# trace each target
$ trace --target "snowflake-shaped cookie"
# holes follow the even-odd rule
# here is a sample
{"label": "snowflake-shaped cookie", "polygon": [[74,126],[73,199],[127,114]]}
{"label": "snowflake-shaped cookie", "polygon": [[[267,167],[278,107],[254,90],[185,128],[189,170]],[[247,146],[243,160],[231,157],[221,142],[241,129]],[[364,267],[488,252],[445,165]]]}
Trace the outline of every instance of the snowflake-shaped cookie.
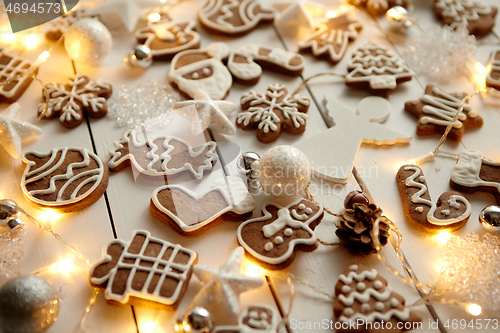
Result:
{"label": "snowflake-shaped cookie", "polygon": [[299,134],[305,132],[306,121],[308,117],[305,113],[307,112],[310,102],[308,98],[298,94],[290,96],[286,88],[282,85],[277,83],[269,85],[265,95],[259,94],[252,90],[242,96],[241,101],[242,112],[237,117],[236,125],[243,130],[257,130],[257,139],[264,143],[269,143],[277,140],[280,135],[282,130],[290,134]]}
{"label": "snowflake-shaped cookie", "polygon": [[71,128],[76,127],[82,123],[84,119],[83,114],[93,118],[97,118],[104,117],[107,113],[107,106],[106,99],[110,97],[112,93],[112,88],[109,83],[101,79],[95,81],[88,79],[84,74],[78,74],[69,79],[66,85],[51,83],[44,86],[44,97],[47,102],[39,104],[38,115],[43,114],[43,117],[49,119],[59,117],[60,122],[64,127]]}

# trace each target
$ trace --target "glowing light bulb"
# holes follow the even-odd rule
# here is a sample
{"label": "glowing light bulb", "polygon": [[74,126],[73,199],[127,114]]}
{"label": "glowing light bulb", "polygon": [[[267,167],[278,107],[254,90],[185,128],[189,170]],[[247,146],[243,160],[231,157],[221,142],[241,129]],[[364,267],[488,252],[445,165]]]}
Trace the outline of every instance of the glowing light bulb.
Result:
{"label": "glowing light bulb", "polygon": [[468,304],[466,308],[467,312],[474,316],[479,316],[482,312],[482,308],[480,305],[473,303],[469,304]]}
{"label": "glowing light bulb", "polygon": [[6,43],[10,43],[14,42],[15,38],[15,35],[11,32],[1,31],[1,40]]}
{"label": "glowing light bulb", "polygon": [[394,19],[395,20],[400,20],[402,16],[402,14],[398,12],[398,11],[393,8],[392,8],[388,10],[387,15]]}
{"label": "glowing light bulb", "polygon": [[479,74],[483,75],[487,73],[487,67],[486,67],[480,63],[475,63],[474,67]]}
{"label": "glowing light bulb", "polygon": [[329,11],[326,13],[326,17],[329,18],[334,18],[338,16],[336,15],[338,15],[336,11]]}
{"label": "glowing light bulb", "polygon": [[150,13],[148,16],[148,20],[151,22],[157,22],[161,19],[161,15],[158,13]]}
{"label": "glowing light bulb", "polygon": [[39,40],[38,37],[33,34],[32,34],[26,38],[23,42],[24,46],[29,50],[34,49],[39,44]]}
{"label": "glowing light bulb", "polygon": [[39,55],[38,60],[41,62],[45,62],[50,55],[50,52],[46,51],[44,51]]}
{"label": "glowing light bulb", "polygon": [[250,262],[248,262],[247,261],[246,266],[243,271],[244,271],[244,274],[250,276],[255,277],[259,277],[263,275],[262,273],[262,269],[261,267]]}
{"label": "glowing light bulb", "polygon": [[49,223],[52,221],[57,220],[60,215],[59,213],[58,213],[54,210],[47,209],[41,213],[40,220],[44,222]]}
{"label": "glowing light bulb", "polygon": [[155,332],[157,328],[157,324],[155,322],[151,321],[142,321],[140,325],[140,331],[146,333],[153,333]]}
{"label": "glowing light bulb", "polygon": [[445,230],[441,230],[436,234],[435,238],[440,244],[444,245],[449,241],[452,236],[452,235],[449,231]]}
{"label": "glowing light bulb", "polygon": [[64,259],[62,260],[61,260],[56,263],[52,264],[52,269],[56,272],[58,272],[65,275],[68,275],[70,271],[74,270],[76,268],[75,267],[71,261],[70,259]]}

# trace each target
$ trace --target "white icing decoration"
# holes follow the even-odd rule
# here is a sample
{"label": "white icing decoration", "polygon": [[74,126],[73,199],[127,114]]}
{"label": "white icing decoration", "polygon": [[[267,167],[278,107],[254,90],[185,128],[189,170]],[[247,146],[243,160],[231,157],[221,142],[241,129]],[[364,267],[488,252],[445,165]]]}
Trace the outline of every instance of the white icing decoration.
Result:
{"label": "white icing decoration", "polygon": [[500,163],[491,161],[484,158],[481,152],[473,150],[465,150],[460,154],[459,159],[452,172],[451,178],[452,182],[462,186],[471,188],[478,187],[494,187],[500,193],[500,183],[480,179],[480,173],[482,164],[499,167]]}
{"label": "white icing decoration", "polygon": [[368,279],[372,281],[376,279],[378,273],[375,269],[362,271],[362,272],[358,274],[353,269],[352,271],[352,266],[357,266],[352,264],[351,268],[351,272],[346,276],[342,273],[339,278],[344,284],[348,284],[349,285],[355,280],[359,282]]}
{"label": "white icing decoration", "polygon": [[289,228],[286,228],[284,232],[285,236],[289,236],[288,237],[293,235],[293,230]]}
{"label": "white icing decoration", "polygon": [[[128,242],[121,240],[113,240],[104,247],[103,252],[103,259],[95,264],[90,270],[91,282],[98,285],[106,283],[105,298],[111,300],[124,304],[128,302],[130,297],[137,297],[146,300],[158,302],[169,305],[174,304],[177,300],[185,282],[197,257],[196,252],[191,250],[151,236],[148,231],[137,231],[133,231],[131,240]],[[115,267],[106,275],[100,278],[92,277],[94,269],[101,264],[110,262],[112,258],[107,252],[108,247],[114,244],[120,244],[124,249]],[[132,281],[137,270],[153,272],[161,276],[153,292],[149,293],[148,289],[154,274],[150,273],[141,291],[137,291],[132,288]],[[113,293],[112,288],[114,278],[119,268],[131,269],[132,271],[126,282],[125,292],[122,294]],[[171,297],[164,297],[160,295],[160,290],[164,280],[167,277],[173,278],[179,281],[178,285],[173,293]],[[146,238],[138,254],[132,254],[127,251],[130,244],[136,235],[141,235]],[[156,258],[149,257],[144,255],[145,250],[150,242],[156,243],[162,246],[160,252]],[[190,258],[186,264],[174,263],[173,261],[179,251],[188,254]],[[144,267],[139,264],[141,260],[153,262],[153,267]],[[162,258],[167,249],[174,249],[167,261]],[[124,259],[134,259],[132,263],[125,263]]]}
{"label": "white icing decoration", "polygon": [[344,285],[343,287],[342,285],[342,292],[347,294],[348,293],[352,290],[351,289],[348,285]]}
{"label": "white icing decoration", "polygon": [[[196,91],[201,90],[205,91],[213,100],[220,100],[224,98],[232,85],[232,77],[225,65],[221,62],[222,58],[209,58],[177,68],[177,62],[184,56],[192,54],[208,53],[209,46],[213,54],[219,49],[227,48],[227,45],[223,43],[213,43],[208,46],[206,51],[194,50],[186,50],[176,54],[171,63],[168,74],[169,81],[175,83],[181,91],[187,94],[193,99]],[[208,77],[196,80],[192,79],[187,79],[183,77],[188,74],[200,70],[204,68],[211,68],[212,75]]]}
{"label": "white icing decoration", "polygon": [[380,302],[376,302],[375,306],[375,310],[378,311],[383,311],[385,307],[384,304],[385,303]]}
{"label": "white icing decoration", "polygon": [[371,309],[369,304],[367,303],[363,304],[361,306],[361,311],[362,313],[366,313],[370,311],[370,309]]}
{"label": "white icing decoration", "polygon": [[[308,219],[308,215],[307,212],[303,214],[298,214],[296,210],[294,209],[292,209],[291,212],[292,216],[296,219],[302,221],[306,220]],[[312,210],[311,211],[312,213]]]}
{"label": "white icing decoration", "polygon": [[[258,94],[253,90],[244,94],[241,98],[241,105],[250,102],[250,106],[247,111],[239,113],[237,117],[237,123],[247,126],[252,119],[259,122],[258,129],[262,129],[264,133],[277,130],[280,119],[274,110],[280,110],[286,119],[291,119],[295,128],[305,124],[308,118],[307,114],[298,111],[298,104],[307,105],[311,104],[305,96],[298,94],[291,96],[287,93],[283,85],[276,83],[268,86],[267,90],[265,95]],[[278,103],[278,99],[282,98],[285,93],[286,95],[282,101]],[[265,105],[264,107],[259,105]]]}
{"label": "white icing decoration", "polygon": [[425,177],[423,176],[421,176],[418,178],[421,183],[425,182]]}
{"label": "white icing decoration", "polygon": [[357,265],[351,265],[349,268],[350,270],[355,271],[359,268],[358,267]]}
{"label": "white icing decoration", "polygon": [[[101,79],[95,81],[88,79],[84,74],[76,74],[75,77],[68,79],[69,91],[65,85],[54,83],[50,83],[44,86],[49,98],[48,103],[40,103],[38,109],[39,114],[43,113],[45,117],[50,117],[56,112],[60,112],[59,120],[62,122],[68,122],[73,119],[78,120],[82,118],[78,113],[81,109],[79,102],[85,107],[90,106],[92,112],[99,112],[104,108],[107,98],[95,96],[94,93],[105,89],[110,89],[110,84]],[[82,87],[78,87],[82,84],[88,80],[88,82]]]}
{"label": "white icing decoration", "polygon": [[419,206],[415,208],[415,212],[416,211],[420,213],[422,213],[424,209],[422,206]]}
{"label": "white icing decoration", "polygon": [[[228,0],[225,5],[226,0],[206,0],[198,13],[198,17],[202,24],[214,30],[229,34],[237,34],[246,32],[252,29],[262,20],[271,20],[275,17],[275,12],[272,8],[265,6],[263,2],[252,0]],[[233,16],[233,12],[236,8],[243,25],[235,26],[227,21]],[[268,11],[267,13],[258,12],[257,14],[253,14],[257,6]],[[210,18],[217,17],[215,21]],[[218,13],[220,16],[216,17]]]}
{"label": "white icing decoration", "polygon": [[353,309],[351,308],[346,308],[344,311],[344,315],[348,317],[351,317],[354,313]]}
{"label": "white icing decoration", "polygon": [[358,291],[362,291],[366,289],[366,284],[362,282],[358,282],[357,286],[356,287]]}
{"label": "white icing decoration", "polygon": [[404,171],[413,171],[414,173],[405,180],[405,185],[409,187],[415,187],[419,189],[411,198],[411,202],[418,204],[423,204],[428,206],[431,208],[427,214],[427,221],[432,224],[437,225],[447,225],[459,222],[470,216],[471,212],[471,205],[463,196],[453,195],[449,197],[453,199],[462,203],[466,206],[466,210],[463,214],[459,216],[454,218],[444,219],[439,219],[434,216],[434,214],[437,208],[436,204],[435,204],[429,200],[422,198],[422,195],[426,193],[428,189],[424,184],[415,181],[416,178],[420,176],[422,172],[420,168],[416,166],[408,166],[404,167]]}
{"label": "white icing decoration", "polygon": [[396,298],[392,298],[390,301],[391,308],[392,307],[398,307],[400,303]]}
{"label": "white icing decoration", "polygon": [[[355,40],[359,35],[358,31],[362,30],[362,25],[360,21],[354,20],[347,16],[343,16],[334,18],[318,23],[316,27],[317,30],[310,36],[306,39],[298,43],[299,50],[310,49],[315,56],[319,56],[328,52],[330,59],[334,62],[339,62],[345,54],[349,41]],[[337,21],[340,21],[343,20],[348,20],[347,30],[331,28],[328,25],[335,26]],[[325,45],[322,46],[318,43],[317,38],[323,41]],[[336,52],[334,45],[340,46]]]}
{"label": "white icing decoration", "polygon": [[[423,113],[431,116],[424,116],[419,119],[419,123],[426,124],[430,123],[443,126],[448,126],[455,116],[462,103],[462,99],[449,94],[434,86],[433,93],[438,96],[434,96],[425,94],[421,100],[426,104],[422,109]],[[466,120],[468,116],[463,112],[469,112],[471,109],[470,105],[465,104],[458,118],[453,124],[453,128],[460,128],[464,125],[462,122]]]}
{"label": "white icing decoration", "polygon": [[[451,27],[455,28],[462,27],[466,27],[470,22],[474,22],[480,19],[480,15],[487,15],[491,14],[492,10],[490,6],[480,4],[471,0],[437,0],[434,5],[437,8],[443,9],[441,16],[444,17],[449,17],[453,18],[453,23],[452,21]],[[475,7],[475,5],[479,5],[481,7]]]}
{"label": "white icing decoration", "polygon": [[450,214],[450,210],[442,210],[441,213],[442,215],[447,216]]}
{"label": "white icing decoration", "polygon": [[[248,306],[243,310],[238,319],[238,326],[229,326],[217,325],[215,328],[214,333],[219,332],[229,332],[252,333],[256,332],[267,333],[274,333],[279,323],[279,316],[275,310],[266,306],[258,306],[260,313],[256,310],[256,306]],[[245,319],[249,324],[244,323]]]}
{"label": "white icing decoration", "polygon": [[275,243],[278,245],[283,243],[284,241],[282,237],[281,236],[277,236],[275,239]]}
{"label": "white icing decoration", "polygon": [[[192,192],[181,185],[166,185],[159,187],[153,191],[152,197],[152,201],[155,207],[172,219],[184,232],[193,232],[209,224],[220,216],[228,212],[233,212],[240,215],[253,211],[256,206],[255,201],[248,191],[242,179],[235,176],[228,176],[225,178],[218,178],[212,185],[212,189],[199,193]],[[205,195],[212,191],[216,191],[220,192],[228,204],[229,205],[212,216],[195,224],[189,225],[185,223],[175,214],[161,205],[158,199],[158,193],[166,189],[177,189],[185,193],[192,198],[199,201]]]}
{"label": "white icing decoration", "polygon": [[312,209],[308,207],[307,209],[306,207],[305,213],[307,214],[311,214],[312,213]]}
{"label": "white icing decoration", "polygon": [[299,204],[298,208],[299,210],[303,210],[307,207],[305,205],[301,203],[302,204]]}
{"label": "white icing decoration", "polygon": [[[218,160],[218,156],[216,152],[216,143],[213,141],[206,142],[196,150],[186,141],[173,137],[167,136],[149,137],[147,142],[139,141],[134,131],[125,131],[124,137],[114,143],[115,149],[111,153],[112,157],[108,163],[109,168],[113,169],[128,159],[135,169],[148,176],[165,176],[177,174],[184,171],[190,171],[197,179],[201,179],[204,175],[204,171],[212,170],[213,164]],[[181,168],[168,168],[167,165],[171,159],[170,153],[174,150],[173,146],[169,144],[170,140],[178,141],[187,147],[190,157],[196,157],[203,153],[206,148],[209,147],[203,165],[199,166],[197,170],[189,163],[185,163]],[[147,145],[152,149],[146,154],[151,160],[145,169],[138,163],[132,152],[121,156],[120,151],[125,143],[137,148]],[[156,153],[159,147],[153,142],[160,138],[164,138],[163,147],[168,149],[160,155]],[[159,159],[163,159],[162,166],[162,171],[158,171],[153,167]]]}
{"label": "white icing decoration", "polygon": [[[256,63],[253,60],[250,56],[236,52],[230,54],[228,61],[228,65],[227,66],[233,76],[242,80],[247,81],[254,80],[261,76],[262,72],[262,68]],[[234,56],[240,56],[245,57],[247,62],[245,63],[234,62]]]}
{"label": "white icing decoration", "polygon": [[[27,164],[21,180],[21,187],[25,195],[33,202],[46,206],[54,206],[52,207],[64,206],[78,202],[84,199],[93,193],[101,183],[104,173],[104,164],[98,156],[84,148],[61,148],[59,149],[52,149],[49,153],[27,152],[23,155],[23,161]],[[83,162],[74,162],[68,165],[65,173],[51,176],[48,188],[44,189],[29,191],[26,186],[50,175],[60,167],[65,160],[68,151],[77,151],[82,154]],[[56,192],[56,182],[65,181],[64,185],[59,190],[57,196],[56,201],[47,201],[36,198],[35,195],[51,194]],[[69,200],[64,200],[62,197],[68,186],[82,177],[86,177],[91,176],[76,187],[71,194]],[[49,160],[43,165],[31,171],[31,167],[35,165],[35,162],[26,159],[26,155],[34,155],[40,158],[50,156]],[[97,164],[97,168],[85,171],[75,175],[73,170],[77,168],[88,167],[92,158]],[[81,188],[90,183],[95,183],[87,191],[80,196],[76,197]],[[61,155],[58,161],[54,161],[60,151]],[[30,177],[35,174],[39,174],[34,177]],[[52,166],[50,165],[54,162],[57,162]]]}
{"label": "white icing decoration", "polygon": [[271,251],[274,247],[274,246],[271,242],[267,242],[265,245],[265,247],[264,247],[266,251]]}
{"label": "white icing decoration", "polygon": [[455,209],[459,209],[460,207],[460,203],[457,202],[454,198],[450,198],[448,201],[448,205],[453,208]]}
{"label": "white icing decoration", "polygon": [[[259,260],[271,264],[280,264],[290,258],[294,250],[295,246],[301,244],[306,245],[312,245],[316,243],[317,239],[314,233],[309,226],[310,223],[318,219],[323,213],[323,207],[318,204],[318,211],[307,220],[305,221],[296,221],[291,218],[290,213],[290,208],[299,204],[303,200],[302,198],[284,207],[270,203],[264,205],[262,210],[263,216],[258,218],[250,219],[239,225],[237,232],[237,238],[240,245],[243,246],[248,253]],[[286,226],[290,226],[285,231],[285,235],[287,235],[287,230],[289,229],[293,232],[292,228],[297,228],[306,232],[311,237],[307,238],[296,238],[291,240],[288,245],[287,251],[279,257],[269,257],[261,254],[255,250],[242,239],[242,230],[247,224],[262,221],[267,221],[272,218],[272,214],[266,208],[271,205],[278,208],[278,218],[271,223],[264,226],[262,230],[262,237],[269,238]],[[256,235],[258,238],[260,235]]]}
{"label": "white icing decoration", "polygon": [[[383,47],[374,45],[369,43],[355,51],[351,60],[348,65],[349,73],[345,78],[346,82],[354,83],[361,82],[369,82],[371,89],[395,89],[397,79],[412,78],[415,74],[410,68],[406,66],[403,60],[392,52]],[[382,61],[390,65],[396,65],[396,67],[386,66],[382,66]],[[372,50],[376,55],[371,54]],[[355,76],[360,73],[362,76]],[[391,75],[383,74],[387,72]]]}
{"label": "white icing decoration", "polygon": [[374,288],[378,290],[379,289],[380,289],[384,286],[382,282],[378,280],[374,282]]}
{"label": "white icing decoration", "polygon": [[352,306],[356,300],[361,303],[365,303],[369,302],[370,298],[374,298],[378,301],[386,301],[390,298],[392,291],[391,287],[387,287],[383,292],[376,291],[375,289],[371,288],[366,289],[365,291],[361,293],[353,291],[347,297],[344,295],[339,295],[338,298],[345,306]]}

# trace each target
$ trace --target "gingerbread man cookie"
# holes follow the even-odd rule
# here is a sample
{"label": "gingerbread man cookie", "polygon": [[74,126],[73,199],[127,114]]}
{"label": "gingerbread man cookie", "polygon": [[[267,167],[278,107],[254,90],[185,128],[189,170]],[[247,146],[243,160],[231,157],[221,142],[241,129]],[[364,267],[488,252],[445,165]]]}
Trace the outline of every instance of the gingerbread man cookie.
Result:
{"label": "gingerbread man cookie", "polygon": [[486,79],[486,86],[489,87],[496,88],[494,89],[500,90],[500,49],[496,49],[498,50],[493,51],[490,58],[489,66],[489,70]]}
{"label": "gingerbread man cookie", "polygon": [[159,187],[153,192],[151,200],[150,208],[152,215],[170,225],[173,229],[181,234],[188,236],[194,236],[199,234],[208,228],[217,224],[228,221],[243,221],[250,217],[255,207],[255,202],[253,198],[249,193],[240,177],[230,176],[225,179],[221,178],[214,182],[211,190],[201,193],[195,193],[190,191],[181,185],[168,185]]}
{"label": "gingerbread man cookie", "polygon": [[21,187],[25,196],[35,204],[44,207],[54,208],[63,212],[69,212],[79,210],[97,201],[106,190],[108,183],[108,170],[98,156],[84,148],[58,148],[46,153],[28,152],[23,155],[22,159],[26,166],[21,182]]}
{"label": "gingerbread man cookie", "polygon": [[186,141],[166,135],[148,138],[147,140],[139,140],[134,131],[127,131],[121,139],[113,144],[115,147],[112,153],[112,157],[108,163],[109,169],[114,172],[119,171],[129,166],[143,175],[151,177],[173,177],[183,172],[189,172],[197,179],[201,179],[206,171],[211,171],[218,158],[216,151],[216,143],[213,141],[207,142],[200,147],[194,148]]}
{"label": "gingerbread man cookie", "polygon": [[229,48],[227,44],[223,43],[212,43],[204,50],[189,50],[183,51],[175,55],[171,62],[168,74],[168,79],[170,83],[176,87],[183,93],[193,99],[197,90],[202,90],[206,92],[211,99],[218,100],[224,99],[227,95],[232,85],[232,77],[229,71],[222,61],[229,57]]}
{"label": "gingerbread man cookie", "polygon": [[43,116],[43,118],[50,119],[59,117],[60,124],[67,128],[72,128],[76,127],[82,123],[84,119],[83,114],[93,118],[99,118],[104,117],[107,113],[107,106],[106,99],[110,97],[112,93],[112,88],[109,83],[101,79],[95,81],[91,80],[82,74],[78,74],[68,80],[68,84],[64,85],[55,83],[51,83],[44,86],[44,97],[47,102],[39,104],[38,114]]}
{"label": "gingerbread man cookie", "polygon": [[434,12],[437,18],[441,20],[443,24],[448,25],[454,28],[466,28],[471,35],[482,36],[489,34],[492,30],[495,24],[495,18],[499,8],[492,6],[484,5],[479,2],[471,0],[435,0],[434,5]]}
{"label": "gingerbread man cookie", "polygon": [[[422,318],[405,306],[405,299],[389,287],[386,279],[380,275],[375,269],[370,269],[362,265],[353,264],[341,274],[335,288],[336,299],[333,306],[333,312],[337,322],[342,325],[335,325],[337,333],[366,333],[373,332],[372,327],[393,327],[387,331],[394,332],[399,332],[408,331],[407,327],[416,327],[415,324],[421,322]],[[349,327],[356,327],[355,331]]]}
{"label": "gingerbread man cookie", "polygon": [[369,43],[361,47],[354,52],[351,60],[348,64],[348,69],[349,73],[345,79],[345,84],[350,87],[367,89],[384,94],[396,88],[399,83],[410,81],[415,74],[409,67],[405,65],[404,60],[391,51],[383,47]]}
{"label": "gingerbread man cookie", "polygon": [[194,31],[195,25],[195,21],[191,20],[161,20],[157,22],[148,22],[148,26],[140,29],[135,33],[138,42],[143,44],[150,48],[152,57],[157,60],[170,60],[176,54],[182,51],[190,49],[198,49],[200,46],[200,35]]}
{"label": "gingerbread man cookie", "polygon": [[247,33],[252,30],[261,22],[272,22],[276,16],[276,11],[270,7],[264,5],[265,2],[253,0],[206,0],[204,4],[198,13],[198,17],[201,24],[206,28],[212,31],[229,35],[241,35]]}
{"label": "gingerbread man cookie", "polygon": [[426,180],[420,168],[415,165],[404,165],[399,169],[396,179],[406,218],[412,225],[421,230],[426,231],[437,231],[443,229],[457,229],[463,226],[469,219],[471,212],[471,206],[467,199],[456,192],[448,191],[441,195],[436,204],[431,201]]}
{"label": "gingerbread man cookie", "polygon": [[[417,131],[417,135],[426,135],[441,134],[445,133],[446,128],[456,115],[467,93],[447,93],[436,86],[432,85],[428,85],[422,98],[418,100],[410,101],[405,103],[405,110],[414,116],[418,118]],[[455,141],[459,141],[462,139],[465,129],[482,127],[484,119],[471,109],[470,105],[465,104],[457,120],[453,124],[453,129],[448,133],[448,138]]]}
{"label": "gingerbread man cookie", "polygon": [[103,259],[95,264],[90,271],[90,280],[93,286],[105,288],[105,299],[112,304],[135,304],[140,305],[145,301],[159,303],[171,309],[175,309],[182,298],[186,290],[192,275],[193,267],[198,261],[198,256],[196,252],[178,245],[151,236],[148,231],[133,231],[131,241],[114,240],[107,244],[103,250]]}
{"label": "gingerbread man cookie", "polygon": [[311,51],[314,56],[320,58],[327,58],[333,63],[339,62],[343,57],[346,51],[348,44],[357,38],[362,28],[361,22],[350,15],[346,14],[327,19],[316,24],[316,29],[314,33],[304,40],[298,43],[299,51]]}
{"label": "gingerbread man cookie", "polygon": [[453,169],[450,184],[454,188],[460,191],[469,192],[474,192],[478,191],[490,193],[494,195],[498,204],[500,204],[500,163],[489,160],[484,158],[481,152],[473,150],[466,150],[459,155],[458,161]]}
{"label": "gingerbread man cookie", "polygon": [[228,67],[236,82],[244,84],[253,85],[258,82],[262,73],[262,68],[282,74],[293,76],[299,76],[303,71],[305,64],[305,59],[300,55],[294,52],[288,51],[281,48],[270,48],[253,44],[245,44],[239,48],[229,56],[228,63]]}
{"label": "gingerbread man cookie", "polygon": [[[27,75],[27,71],[31,69],[32,63],[25,60],[18,56],[16,56],[9,52],[4,48],[0,48],[0,81],[2,84],[0,87],[0,102],[11,104],[18,100],[31,83],[33,79],[32,75]],[[38,67],[33,68],[33,74],[38,74]]]}
{"label": "gingerbread man cookie", "polygon": [[260,142],[269,143],[276,141],[280,135],[282,130],[290,134],[299,134],[305,131],[307,117],[306,113],[309,107],[310,103],[309,99],[299,94],[292,96],[289,95],[287,90],[282,84],[273,84],[269,86],[265,95],[259,94],[252,90],[242,96],[241,100],[242,112],[237,116],[236,125],[243,130],[257,130],[257,138]]}
{"label": "gingerbread man cookie", "polygon": [[295,250],[313,250],[316,245],[316,237],[313,231],[321,221],[324,215],[323,207],[305,199],[300,199],[284,207],[271,203],[265,204],[262,210],[263,216],[261,217],[248,220],[241,224],[238,229],[237,234],[238,241],[253,258],[273,269],[277,269],[285,267],[291,263],[295,255]]}

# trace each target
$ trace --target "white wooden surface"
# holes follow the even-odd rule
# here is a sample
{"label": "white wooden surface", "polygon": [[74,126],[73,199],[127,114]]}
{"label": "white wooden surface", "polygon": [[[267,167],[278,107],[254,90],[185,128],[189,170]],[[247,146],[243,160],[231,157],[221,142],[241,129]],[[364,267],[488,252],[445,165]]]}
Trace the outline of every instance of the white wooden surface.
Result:
{"label": "white wooden surface", "polygon": [[[434,236],[419,232],[406,223],[394,176],[400,165],[411,159],[419,157],[434,149],[440,136],[422,138],[415,135],[416,121],[403,110],[405,101],[420,98],[429,79],[419,77],[398,87],[391,95],[392,113],[385,125],[414,136],[412,143],[390,147],[361,146],[355,165],[359,178],[352,177],[346,185],[332,184],[313,177],[311,188],[317,200],[336,213],[341,210],[344,197],[351,190],[364,184],[374,200],[399,227],[404,236],[403,249],[409,263],[422,282],[431,282],[437,277],[442,246]],[[152,189],[135,183],[131,170],[127,169],[111,175],[107,191],[108,205],[104,197],[88,208],[75,213],[50,217],[53,229],[94,263],[101,257],[102,246],[116,236],[127,240],[134,229],[147,229],[155,236],[195,249],[200,254],[199,265],[219,267],[237,245],[235,234],[237,224],[225,223],[210,229],[200,236],[188,238],[179,235],[149,214],[149,201]],[[48,269],[42,274],[59,290],[62,302],[59,318],[48,332],[78,332],[81,316],[91,294],[86,267],[50,236],[28,223],[24,258],[21,264],[21,273],[27,274],[44,268],[62,259],[70,258],[77,267],[68,276],[55,274]],[[420,298],[415,288],[399,281],[375,257],[357,258],[349,255],[345,249],[320,245],[313,253],[299,253],[292,265],[282,273],[291,272],[332,296],[338,275],[352,262],[362,263],[375,268],[388,279],[391,286],[411,304]],[[86,322],[86,332],[172,332],[174,319],[183,313],[201,286],[194,276],[188,290],[176,313],[139,307],[119,307],[106,304],[101,293]],[[300,92],[312,98],[306,132],[300,136],[282,135],[276,143],[268,145],[258,142],[253,131],[238,131],[236,136],[213,135],[216,141],[236,144],[243,151],[253,151],[261,154],[274,145],[291,144],[325,130],[323,96],[328,94],[354,110],[361,99],[370,93],[345,87],[341,78],[326,77],[313,80]],[[111,117],[90,121],[90,129],[84,123],[75,130],[64,130],[56,120],[38,122],[44,134],[35,142],[22,149],[43,151],[64,145],[81,146],[92,149],[92,138],[98,154],[106,162],[113,142],[121,137],[125,129],[119,128]],[[258,85],[250,88],[234,84],[227,99],[239,104],[240,95],[250,89],[263,93],[269,83],[281,82],[292,92],[302,79],[317,73],[331,71],[344,74],[352,49],[368,41],[378,42],[399,52],[405,46],[387,36],[384,19],[374,22],[365,15],[364,27],[357,41],[351,44],[344,59],[334,67],[305,54],[307,65],[301,78],[291,78],[265,71]],[[77,69],[93,78],[106,78],[117,90],[120,86],[153,79],[166,80],[168,63],[156,62],[146,71],[124,67],[121,60],[135,44],[134,38],[119,26],[112,29],[114,46],[111,53],[98,68],[78,64]],[[482,129],[467,131],[461,143],[447,142],[441,149],[456,152],[469,148],[481,150],[489,159],[500,160],[498,127],[500,123],[498,98],[476,96],[471,103],[486,120]],[[289,330],[295,332],[331,332],[329,329],[306,329],[307,325],[333,319],[332,300],[296,283],[296,292]],[[199,27],[203,47],[214,41],[226,41],[232,49],[249,42],[295,50],[297,41],[279,36],[272,25],[265,25],[241,38],[230,38],[209,34]],[[35,217],[45,222],[48,215],[33,208],[22,195],[19,184],[23,169],[21,162],[3,158],[0,162],[1,175],[0,198],[13,198]],[[242,295],[242,306],[259,303],[282,307],[287,312],[290,293],[286,282],[271,274],[270,283],[278,292],[275,300],[268,285]],[[454,160],[439,158],[422,165],[433,199],[449,189],[448,183]],[[45,82],[63,82],[73,74],[71,64],[61,45],[40,69],[39,78]],[[423,317],[424,331],[437,331],[428,327],[430,321],[472,318],[463,309],[446,306],[419,306],[414,309]],[[469,232],[483,233],[477,219],[480,209],[495,202],[492,196],[479,193],[467,196],[472,203],[473,211],[470,222],[455,234],[462,236]],[[22,119],[32,122],[36,117],[36,108],[41,98],[39,85],[34,82],[19,101],[22,107]],[[444,90],[473,92],[474,88],[469,78],[459,73],[438,83]],[[422,26],[439,24],[432,14],[432,0],[415,1],[415,12]],[[171,11],[172,17],[193,18],[202,0],[183,1]],[[316,230],[321,240],[336,241],[334,219],[328,214]],[[493,45],[479,46],[475,60],[486,64]],[[223,171],[219,166],[204,182],[235,172],[234,161]],[[386,245],[382,254],[393,267],[401,267],[393,249]],[[28,53],[27,58],[34,59],[52,44],[47,42],[36,50]],[[320,0],[328,9],[335,10],[342,1]],[[218,316],[219,323],[233,323],[234,319]],[[493,313],[485,313],[478,318],[495,318]],[[497,17],[496,33],[500,33],[500,18]],[[482,0],[495,5],[498,0]],[[455,332],[442,328],[442,332]]]}

